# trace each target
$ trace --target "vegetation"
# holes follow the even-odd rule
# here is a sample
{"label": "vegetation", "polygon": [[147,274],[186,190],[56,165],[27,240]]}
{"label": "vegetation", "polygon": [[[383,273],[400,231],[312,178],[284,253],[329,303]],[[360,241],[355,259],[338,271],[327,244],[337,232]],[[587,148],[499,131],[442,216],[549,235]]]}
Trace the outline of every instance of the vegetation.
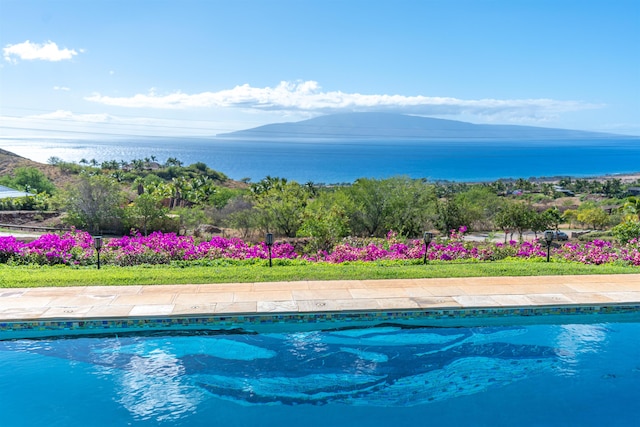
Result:
{"label": "vegetation", "polygon": [[[640,217],[637,197],[626,197],[626,186],[616,180],[594,181],[561,179],[561,187],[529,180],[501,180],[491,183],[432,182],[404,177],[380,179],[361,178],[352,184],[329,186],[297,182],[269,176],[258,182],[234,182],[200,162],[186,167],[177,159],[171,158],[161,165],[152,157],[127,163],[82,161],[78,164],[49,159],[62,175],[73,178],[71,186],[51,188],[49,180],[38,169],[16,169],[12,176],[2,178],[5,185],[37,191],[37,195],[0,201],[0,209],[60,210],[67,225],[83,230],[124,235],[107,241],[102,252],[103,268],[95,270],[95,252],[90,234],[79,232],[46,235],[28,244],[13,238],[0,238],[0,287],[240,282],[347,279],[494,276],[506,275],[636,273],[640,264]],[[553,246],[551,263],[544,263],[546,250],[540,241],[522,242],[523,232],[558,229],[563,223],[592,229],[582,242]],[[466,230],[502,231],[505,243],[486,242],[472,243],[463,241]],[[274,268],[268,268],[267,249],[262,240],[266,232],[274,233],[278,240],[272,249]],[[438,231],[426,255],[428,266],[423,265],[424,247],[421,237],[424,230]],[[216,228],[225,230],[231,238],[215,237]],[[567,192],[575,192],[577,196],[567,198]]]}
{"label": "vegetation", "polygon": [[178,284],[223,283],[241,283],[283,281],[322,280],[408,279],[413,278],[507,276],[564,275],[595,274],[617,274],[638,273],[637,268],[614,265],[587,265],[575,263],[510,262],[506,261],[480,264],[468,262],[456,263],[434,262],[426,266],[416,262],[391,261],[374,263],[359,262],[344,264],[312,263],[301,261],[275,260],[272,268],[268,268],[268,262],[263,260],[257,262],[218,260],[206,265],[185,268],[180,264],[121,268],[109,266],[97,270],[93,267],[39,266],[10,266],[0,264],[0,288],[64,286],[78,286]]}
{"label": "vegetation", "polygon": [[52,195],[56,190],[55,186],[45,175],[45,174],[35,167],[19,167],[14,172],[13,176],[0,176],[0,185],[2,185],[19,190],[32,193]]}
{"label": "vegetation", "polygon": [[406,238],[419,238],[424,231],[438,231],[441,237],[464,225],[473,231],[503,232],[505,243],[515,238],[522,240],[525,232],[538,233],[547,229],[557,229],[563,224],[604,231],[619,227],[609,235],[624,242],[637,237],[635,224],[640,221],[637,197],[626,197],[628,185],[617,179],[596,180],[559,178],[556,185],[532,179],[500,180],[490,183],[432,182],[400,176],[383,179],[360,178],[351,184],[328,186],[290,181],[285,178],[268,176],[257,182],[234,182],[201,162],[186,166],[177,158],[169,158],[161,165],[154,156],[129,162],[84,160],[73,164],[53,157],[48,162],[65,176],[73,177],[73,184],[63,188],[52,188],[43,173],[34,168],[17,168],[13,176],[2,179],[39,191],[37,196],[0,202],[0,209],[60,210],[66,225],[90,231],[127,235],[134,229],[146,235],[155,231],[186,233],[203,236],[202,230],[221,229],[247,240],[259,241],[266,233],[307,242],[305,252],[330,251],[347,236],[383,238],[390,229]]}
{"label": "vegetation", "polygon": [[[237,238],[214,237],[210,240],[196,241],[192,236],[179,236],[174,233],[155,232],[148,236],[137,235],[109,239],[101,246],[102,264],[124,267],[178,263],[183,266],[206,265],[219,260],[254,262],[273,258],[281,260],[339,264],[355,262],[369,262],[400,261],[412,263],[472,261],[478,263],[485,263],[511,259],[543,261],[546,254],[553,254],[554,260],[599,265],[611,264],[640,266],[640,239],[633,239],[621,246],[602,240],[589,241],[583,244],[568,243],[547,248],[538,240],[519,243],[512,241],[507,244],[492,242],[464,242],[465,227],[461,227],[446,239],[438,238],[427,246],[425,242],[415,239],[403,239],[391,231],[385,239],[345,239],[330,252],[298,253],[293,245],[285,241],[273,241],[269,246],[264,242],[251,245]],[[71,267],[87,266],[97,263],[95,241],[89,233],[74,231],[61,234],[46,234],[31,242],[25,243],[12,236],[0,238],[0,262],[12,265],[65,265]]]}

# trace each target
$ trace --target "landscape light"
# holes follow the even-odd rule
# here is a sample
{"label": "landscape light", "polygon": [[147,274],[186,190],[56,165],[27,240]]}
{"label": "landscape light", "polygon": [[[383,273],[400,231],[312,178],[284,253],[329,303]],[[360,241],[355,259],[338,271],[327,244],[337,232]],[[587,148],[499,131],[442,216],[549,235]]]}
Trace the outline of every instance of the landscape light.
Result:
{"label": "landscape light", "polygon": [[428,247],[433,237],[433,233],[429,232],[425,232],[423,233],[423,237],[425,244],[424,263],[425,265],[427,262],[427,255]]}
{"label": "landscape light", "polygon": [[266,244],[268,248],[269,262],[269,267],[272,267],[272,257],[271,248],[273,244],[273,234],[271,233],[267,233],[266,236]]}
{"label": "landscape light", "polygon": [[546,230],[544,233],[544,238],[546,242],[547,248],[547,262],[551,261],[550,260],[550,252],[551,244],[554,238],[554,232],[551,230]]}
{"label": "landscape light", "polygon": [[94,246],[97,252],[97,269],[100,269],[100,252],[102,247],[103,241],[103,237],[100,235],[96,236],[93,236],[94,244]]}

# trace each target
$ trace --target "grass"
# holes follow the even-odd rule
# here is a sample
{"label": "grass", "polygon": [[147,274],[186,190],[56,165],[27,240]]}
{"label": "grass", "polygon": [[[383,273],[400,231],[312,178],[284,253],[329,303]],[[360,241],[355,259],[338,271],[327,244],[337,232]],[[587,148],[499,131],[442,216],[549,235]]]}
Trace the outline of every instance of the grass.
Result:
{"label": "grass", "polygon": [[275,259],[273,267],[269,268],[267,263],[220,263],[216,265],[178,265],[121,267],[105,266],[99,270],[94,267],[40,266],[18,266],[0,265],[0,288],[124,285],[231,283],[319,280],[345,280],[390,279],[467,277],[608,274],[627,274],[640,273],[640,268],[620,265],[586,265],[577,263],[512,261],[457,263],[449,262],[443,263],[433,262],[427,265],[415,263],[397,262],[331,264],[319,263],[281,262]]}

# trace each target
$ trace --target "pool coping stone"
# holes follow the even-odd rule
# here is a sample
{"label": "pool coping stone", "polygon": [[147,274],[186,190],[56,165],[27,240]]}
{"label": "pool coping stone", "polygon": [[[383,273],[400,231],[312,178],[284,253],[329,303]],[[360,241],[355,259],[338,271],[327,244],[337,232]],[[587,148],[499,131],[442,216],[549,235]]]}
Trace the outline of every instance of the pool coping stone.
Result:
{"label": "pool coping stone", "polygon": [[418,319],[435,321],[439,319],[514,316],[543,316],[556,314],[623,313],[640,310],[640,274],[614,275],[493,277],[332,281],[267,282],[228,284],[124,286],[43,288],[22,288],[0,289],[0,332],[23,331],[45,331],[55,329],[91,329],[109,324],[117,325],[121,329],[157,326],[197,328],[223,324],[230,318],[235,326],[238,320],[256,324],[280,322],[286,317],[293,322],[313,323],[327,316],[343,321],[394,320]]}

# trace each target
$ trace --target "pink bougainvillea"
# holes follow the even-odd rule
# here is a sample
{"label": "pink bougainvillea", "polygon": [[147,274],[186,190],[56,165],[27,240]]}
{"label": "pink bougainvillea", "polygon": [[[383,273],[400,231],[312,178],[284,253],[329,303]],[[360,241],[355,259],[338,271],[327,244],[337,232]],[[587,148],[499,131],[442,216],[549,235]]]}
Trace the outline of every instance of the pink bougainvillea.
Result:
{"label": "pink bougainvillea", "polygon": [[[154,232],[148,236],[137,234],[106,240],[101,252],[103,263],[116,265],[159,264],[175,261],[189,261],[224,258],[240,260],[268,258],[268,248],[264,242],[250,244],[238,238],[214,237],[209,241],[196,242],[192,236],[179,236],[173,233]],[[324,251],[313,254],[298,254],[289,242],[275,242],[271,248],[271,256],[275,259],[298,259],[314,262],[341,263],[357,261],[368,262],[383,260],[421,260],[425,255],[425,243],[421,240],[402,240],[391,230],[384,239],[348,239],[337,245],[329,252]],[[21,242],[12,236],[0,237],[0,263],[85,265],[95,262],[94,241],[89,233],[73,230],[63,234],[46,234],[29,243]],[[546,250],[538,240],[518,243],[514,241],[507,243],[470,242],[463,239],[467,227],[461,227],[457,230],[452,230],[447,240],[437,239],[428,246],[427,258],[432,261],[450,261],[463,260],[488,261],[508,258],[533,259],[546,257]],[[638,239],[633,239],[623,246],[600,240],[584,243],[566,243],[551,250],[552,256],[563,260],[595,265],[619,262],[640,266],[640,243]]]}

